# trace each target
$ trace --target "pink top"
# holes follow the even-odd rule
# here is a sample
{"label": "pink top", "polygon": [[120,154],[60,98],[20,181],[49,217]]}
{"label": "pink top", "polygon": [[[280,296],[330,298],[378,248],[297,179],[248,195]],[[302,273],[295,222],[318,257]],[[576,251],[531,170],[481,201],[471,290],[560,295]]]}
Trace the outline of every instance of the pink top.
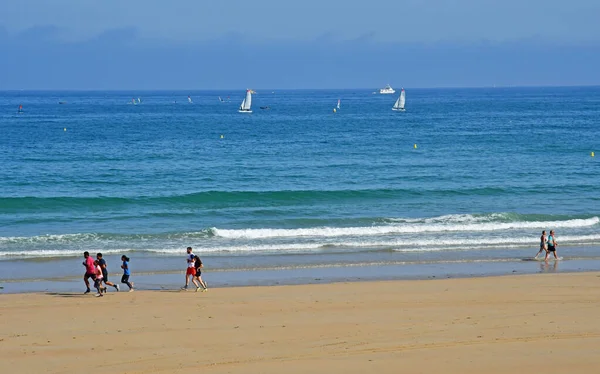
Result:
{"label": "pink top", "polygon": [[96,276],[96,279],[103,279],[102,270],[99,264],[96,268],[95,272]]}
{"label": "pink top", "polygon": [[94,265],[94,261],[92,257],[90,256],[85,260],[86,272],[89,274],[95,274],[96,272],[95,266]]}

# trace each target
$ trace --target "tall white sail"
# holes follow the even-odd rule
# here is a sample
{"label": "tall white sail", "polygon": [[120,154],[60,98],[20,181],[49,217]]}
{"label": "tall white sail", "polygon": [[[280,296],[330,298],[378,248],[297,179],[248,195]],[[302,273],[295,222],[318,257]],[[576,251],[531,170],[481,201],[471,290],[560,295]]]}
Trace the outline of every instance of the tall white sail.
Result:
{"label": "tall white sail", "polygon": [[392,109],[394,110],[401,111],[405,111],[405,90],[403,89],[402,88],[401,93],[394,105]]}
{"label": "tall white sail", "polygon": [[251,107],[252,95],[252,91],[248,89],[246,93],[245,99],[243,101],[240,106],[239,111],[240,112],[251,113]]}
{"label": "tall white sail", "polygon": [[340,99],[338,99],[337,106],[338,111],[340,108]]}
{"label": "tall white sail", "polygon": [[188,96],[188,102],[191,103],[192,103],[192,100],[190,96]]}

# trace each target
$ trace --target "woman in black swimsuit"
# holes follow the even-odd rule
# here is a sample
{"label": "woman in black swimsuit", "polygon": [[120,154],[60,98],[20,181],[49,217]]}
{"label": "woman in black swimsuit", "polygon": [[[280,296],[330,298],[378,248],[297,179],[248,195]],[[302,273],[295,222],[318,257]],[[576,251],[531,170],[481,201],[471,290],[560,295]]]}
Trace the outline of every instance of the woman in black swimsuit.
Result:
{"label": "woman in black swimsuit", "polygon": [[548,250],[547,244],[548,242],[545,229],[542,231],[542,235],[540,238],[540,248],[538,252],[535,256],[534,259],[538,259],[537,258],[542,251],[546,251],[547,254]]}

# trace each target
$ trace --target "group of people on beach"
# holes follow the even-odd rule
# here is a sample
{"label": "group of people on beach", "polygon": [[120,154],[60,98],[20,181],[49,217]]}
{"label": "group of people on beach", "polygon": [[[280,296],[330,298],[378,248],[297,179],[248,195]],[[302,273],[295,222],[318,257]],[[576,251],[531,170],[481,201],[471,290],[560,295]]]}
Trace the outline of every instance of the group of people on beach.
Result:
{"label": "group of people on beach", "polygon": [[[107,264],[103,257],[102,253],[97,253],[95,261],[90,255],[89,252],[85,251],[83,265],[86,270],[83,278],[86,286],[86,290],[83,294],[87,294],[91,292],[89,279],[94,280],[94,287],[97,291],[96,297],[102,297],[106,291],[108,286],[114,287],[117,291],[121,291],[119,285],[109,282]],[[199,257],[193,253],[192,247],[187,247],[187,257],[186,255],[187,266],[185,276],[185,285],[180,289],[187,292],[190,278],[196,287],[197,293],[201,288],[203,292],[208,290],[207,283],[201,278],[201,271],[203,264]],[[133,282],[129,281],[130,274],[129,263],[130,259],[124,255],[121,257],[123,273],[121,283],[126,284],[129,288],[129,292],[134,291]]]}
{"label": "group of people on beach", "polygon": [[202,279],[201,275],[201,271],[203,264],[199,257],[193,254],[193,250],[192,247],[187,247],[187,265],[185,279],[185,285],[180,289],[187,292],[190,278],[191,278],[193,283],[196,287],[196,293],[202,288],[203,293],[208,290],[206,282]]}
{"label": "group of people on beach", "polygon": [[[85,267],[86,271],[83,278],[86,286],[86,290],[83,294],[87,294],[91,292],[89,280],[91,278],[94,283],[94,287],[97,291],[96,297],[102,297],[104,292],[106,294],[107,286],[112,286],[118,291],[120,291],[120,286],[109,281],[108,274],[107,264],[103,257],[102,253],[97,253],[95,261],[91,256],[88,251],[85,251],[83,265]],[[123,270],[123,274],[121,279],[121,283],[126,284],[129,288],[129,292],[134,291],[133,283],[129,281],[130,274],[129,265],[129,258],[124,255],[121,258],[122,263],[121,267]]]}
{"label": "group of people on beach", "polygon": [[544,229],[540,238],[540,248],[538,252],[535,256],[535,260],[543,251],[547,252],[545,254],[544,262],[548,260],[550,253],[552,253],[557,261],[559,258],[557,254],[557,250],[558,242],[557,242],[554,230],[550,230],[550,234],[546,236],[546,232]]}

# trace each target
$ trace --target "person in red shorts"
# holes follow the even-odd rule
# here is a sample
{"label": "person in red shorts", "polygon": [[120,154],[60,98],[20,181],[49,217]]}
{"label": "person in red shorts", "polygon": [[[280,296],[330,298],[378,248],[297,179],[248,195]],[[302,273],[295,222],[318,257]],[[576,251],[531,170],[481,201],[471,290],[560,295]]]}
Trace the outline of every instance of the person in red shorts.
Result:
{"label": "person in red shorts", "polygon": [[196,272],[195,265],[195,258],[194,260],[195,255],[192,252],[192,247],[187,247],[187,265],[185,279],[185,285],[180,289],[186,291],[187,291],[190,277],[192,278],[192,281],[196,287],[197,288],[201,287],[197,283],[195,279]]}

